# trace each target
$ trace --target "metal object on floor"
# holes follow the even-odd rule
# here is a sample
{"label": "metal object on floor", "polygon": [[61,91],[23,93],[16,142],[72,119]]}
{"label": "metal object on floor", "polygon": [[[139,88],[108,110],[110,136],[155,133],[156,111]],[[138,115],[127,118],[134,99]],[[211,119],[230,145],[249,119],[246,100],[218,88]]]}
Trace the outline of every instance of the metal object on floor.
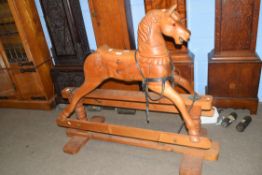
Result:
{"label": "metal object on floor", "polygon": [[225,116],[222,120],[221,126],[223,126],[225,128],[229,126],[232,122],[236,120],[238,116],[236,112],[231,112],[229,115]]}
{"label": "metal object on floor", "polygon": [[237,124],[236,129],[237,131],[242,132],[246,129],[246,127],[250,124],[252,120],[251,116],[246,116]]}

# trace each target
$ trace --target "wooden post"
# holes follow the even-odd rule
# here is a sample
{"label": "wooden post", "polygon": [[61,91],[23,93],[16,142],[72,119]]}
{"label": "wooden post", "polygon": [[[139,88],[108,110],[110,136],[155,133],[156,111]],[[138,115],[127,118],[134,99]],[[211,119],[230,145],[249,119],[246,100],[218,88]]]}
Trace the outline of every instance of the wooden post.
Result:
{"label": "wooden post", "polygon": [[87,115],[85,109],[85,108],[82,101],[80,101],[77,105],[75,111],[77,116],[79,120],[88,120]]}
{"label": "wooden post", "polygon": [[191,108],[190,113],[190,115],[192,119],[194,124],[200,134],[201,124],[201,118],[200,120],[201,112],[201,107],[196,105],[195,105]]}

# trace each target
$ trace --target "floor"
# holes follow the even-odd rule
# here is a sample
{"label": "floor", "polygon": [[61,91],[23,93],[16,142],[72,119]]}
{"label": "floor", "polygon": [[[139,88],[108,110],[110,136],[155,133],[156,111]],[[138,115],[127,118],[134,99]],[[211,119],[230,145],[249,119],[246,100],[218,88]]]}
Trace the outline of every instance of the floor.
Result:
{"label": "floor", "polygon": [[[67,175],[104,175],[108,174],[117,175],[173,175],[178,174],[178,169],[181,157],[181,155],[171,152],[165,152],[99,141],[91,141],[76,155],[67,155],[62,150],[63,146],[67,141],[64,128],[58,127],[55,123],[55,119],[63,107],[59,106],[51,111],[26,110],[14,109],[0,109],[0,175],[56,175],[60,174]],[[235,127],[242,117],[250,113],[246,110],[235,110],[239,116],[237,120],[227,128],[223,128],[214,124],[208,124],[203,126],[208,129],[210,139],[218,141],[221,145],[221,150],[219,160],[214,162],[205,161],[203,168],[203,175],[262,175],[262,104],[260,104],[260,108],[257,115],[253,117],[253,121],[243,133],[236,132]],[[145,119],[145,113],[142,111],[137,111],[136,115],[120,115],[114,110],[103,110],[99,112],[88,111],[88,115],[101,115],[105,116],[108,122],[168,131],[176,131],[182,121],[173,114],[159,113],[150,112],[150,124],[146,124]],[[225,109],[222,114],[229,114],[234,109]]]}

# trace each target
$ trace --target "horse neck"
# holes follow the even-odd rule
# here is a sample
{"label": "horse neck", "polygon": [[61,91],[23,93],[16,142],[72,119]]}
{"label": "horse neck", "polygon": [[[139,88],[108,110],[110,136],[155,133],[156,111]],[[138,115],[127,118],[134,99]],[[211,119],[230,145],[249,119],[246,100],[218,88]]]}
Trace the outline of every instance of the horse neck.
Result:
{"label": "horse neck", "polygon": [[159,27],[159,26],[154,25],[156,26],[152,26],[150,35],[148,39],[149,40],[143,41],[140,35],[138,35],[138,51],[141,56],[148,57],[167,57],[168,55],[168,50],[166,47],[165,41]]}

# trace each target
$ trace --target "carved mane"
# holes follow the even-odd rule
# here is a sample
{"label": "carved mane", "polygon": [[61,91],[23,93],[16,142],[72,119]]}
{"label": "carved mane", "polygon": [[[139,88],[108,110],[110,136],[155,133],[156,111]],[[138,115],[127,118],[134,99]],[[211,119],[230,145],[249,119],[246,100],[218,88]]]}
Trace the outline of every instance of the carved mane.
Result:
{"label": "carved mane", "polygon": [[160,10],[152,10],[147,13],[147,14],[141,21],[139,24],[138,31],[138,43],[147,42],[149,40],[151,32],[152,25],[158,23],[161,18],[163,14],[164,13]]}

